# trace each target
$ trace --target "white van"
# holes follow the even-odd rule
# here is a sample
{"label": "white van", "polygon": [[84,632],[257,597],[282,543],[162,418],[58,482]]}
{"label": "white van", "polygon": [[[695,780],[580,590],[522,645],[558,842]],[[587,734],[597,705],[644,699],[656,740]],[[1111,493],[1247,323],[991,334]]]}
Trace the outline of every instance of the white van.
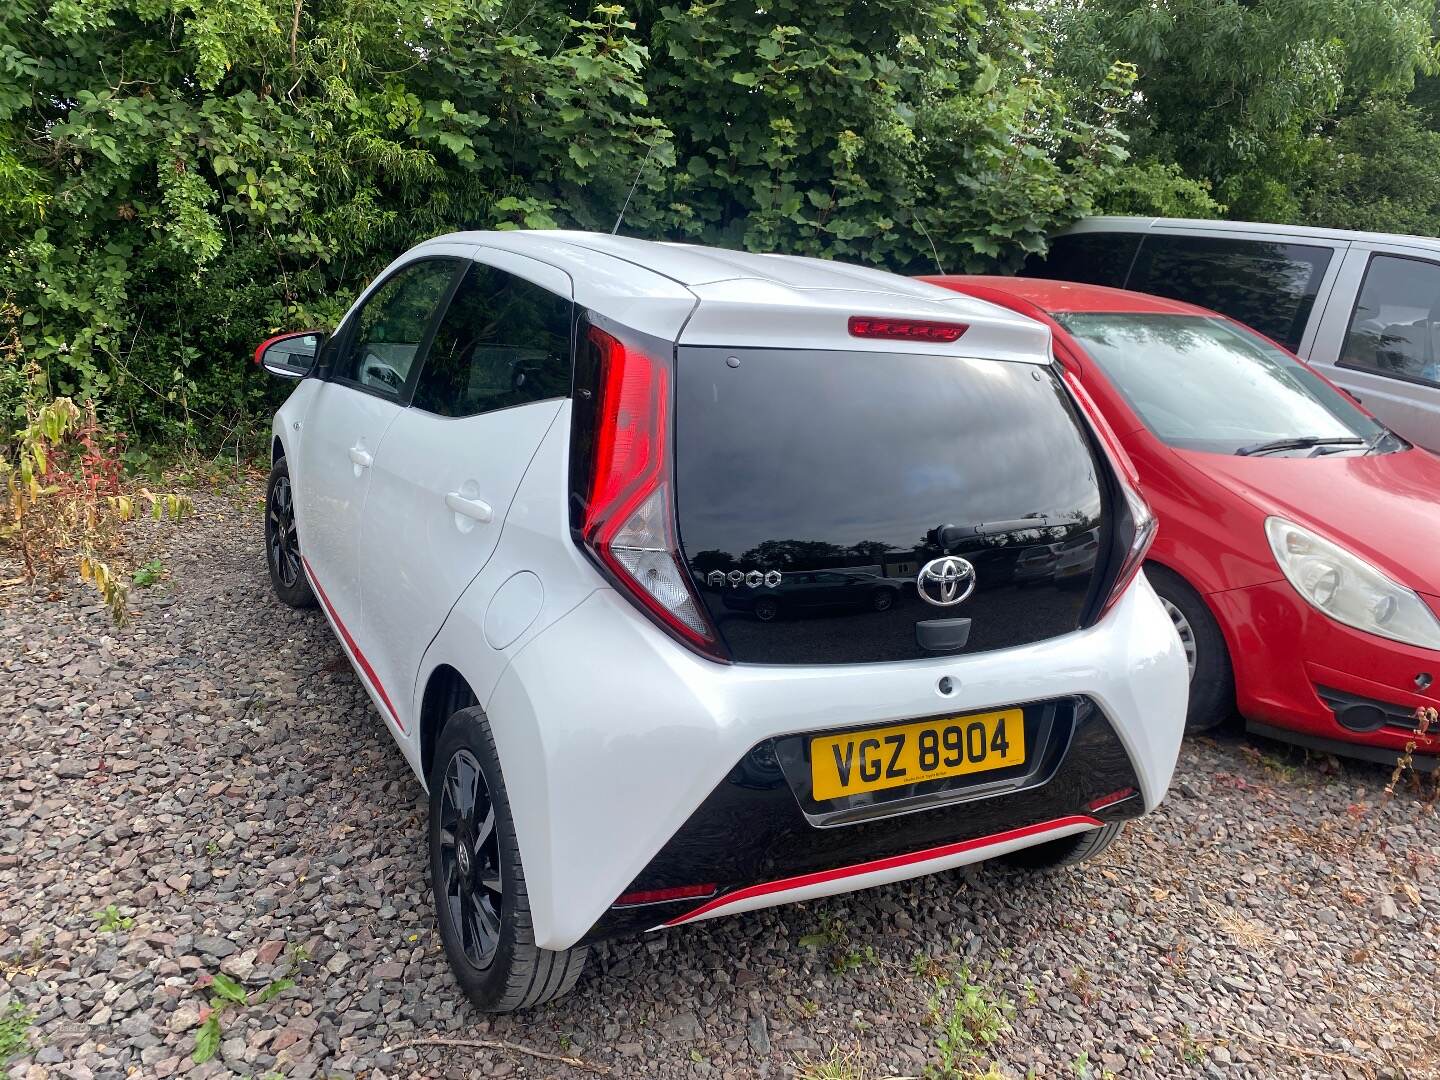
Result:
{"label": "white van", "polygon": [[1252,326],[1315,365],[1394,430],[1419,445],[1440,453],[1440,239],[1242,222],[1130,217],[1095,217],[1082,220],[1054,239],[1047,258],[1031,257],[1023,271],[1025,276],[1096,283],[1178,299],[1217,310]]}

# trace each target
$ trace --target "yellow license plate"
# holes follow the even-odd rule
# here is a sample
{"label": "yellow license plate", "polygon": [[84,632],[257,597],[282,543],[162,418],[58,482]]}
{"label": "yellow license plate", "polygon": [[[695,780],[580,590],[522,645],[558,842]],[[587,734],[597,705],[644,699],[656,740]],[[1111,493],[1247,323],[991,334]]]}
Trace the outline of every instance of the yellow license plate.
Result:
{"label": "yellow license plate", "polygon": [[810,743],[813,798],[818,801],[957,776],[1000,769],[1025,762],[1023,710],[1014,709],[991,713],[966,715],[813,738]]}

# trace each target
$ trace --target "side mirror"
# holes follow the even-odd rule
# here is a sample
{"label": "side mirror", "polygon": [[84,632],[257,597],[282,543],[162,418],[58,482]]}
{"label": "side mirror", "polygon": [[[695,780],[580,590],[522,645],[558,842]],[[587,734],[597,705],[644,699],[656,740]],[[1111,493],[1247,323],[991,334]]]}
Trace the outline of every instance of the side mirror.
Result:
{"label": "side mirror", "polygon": [[254,354],[255,363],[263,366],[268,372],[284,378],[299,379],[308,374],[314,365],[324,334],[320,331],[302,331],[288,333],[269,338],[257,347]]}

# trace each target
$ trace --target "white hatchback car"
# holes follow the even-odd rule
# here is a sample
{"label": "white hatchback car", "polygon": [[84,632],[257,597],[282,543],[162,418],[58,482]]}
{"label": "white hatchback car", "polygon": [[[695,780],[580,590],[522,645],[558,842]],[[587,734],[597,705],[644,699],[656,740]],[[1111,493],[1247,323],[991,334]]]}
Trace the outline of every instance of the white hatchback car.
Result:
{"label": "white hatchback car", "polygon": [[[1073,862],[1107,847],[1125,820],[1156,806],[1169,783],[1184,725],[1188,669],[1173,627],[1139,570],[1154,525],[1105,429],[1053,362],[1043,326],[938,287],[841,264],[562,231],[446,235],[406,252],[365,291],[333,334],[284,335],[261,345],[255,358],[277,374],[304,377],[275,418],[265,543],[276,595],[295,607],[319,602],[391,733],[430,794],[430,857],[439,930],[460,985],[483,1010],[533,1006],[572,987],[592,941],[880,884],[1001,855],[1031,867]],[[1095,555],[1050,578],[1016,574],[1021,554],[1042,544],[1085,546],[1098,537]]]}

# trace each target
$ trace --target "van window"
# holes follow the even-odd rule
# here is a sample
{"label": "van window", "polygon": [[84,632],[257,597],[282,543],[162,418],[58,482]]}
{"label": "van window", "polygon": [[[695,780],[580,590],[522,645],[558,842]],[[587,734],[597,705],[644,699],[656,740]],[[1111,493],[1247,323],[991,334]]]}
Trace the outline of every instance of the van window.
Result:
{"label": "van window", "polygon": [[1297,351],[1332,253],[1331,249],[1318,246],[1215,237],[1152,234],[1145,237],[1126,288],[1201,305],[1223,313],[1254,328],[1293,351]]}
{"label": "van window", "polygon": [[1350,324],[1339,364],[1385,376],[1440,387],[1440,294],[1440,265],[1417,259],[1378,255],[1371,259]]}
{"label": "van window", "polygon": [[1120,288],[1124,286],[1134,257],[1140,245],[1141,235],[1136,233],[1096,232],[1064,235],[1053,239],[1046,255],[1030,255],[1021,271],[1021,276],[1086,283]]}

